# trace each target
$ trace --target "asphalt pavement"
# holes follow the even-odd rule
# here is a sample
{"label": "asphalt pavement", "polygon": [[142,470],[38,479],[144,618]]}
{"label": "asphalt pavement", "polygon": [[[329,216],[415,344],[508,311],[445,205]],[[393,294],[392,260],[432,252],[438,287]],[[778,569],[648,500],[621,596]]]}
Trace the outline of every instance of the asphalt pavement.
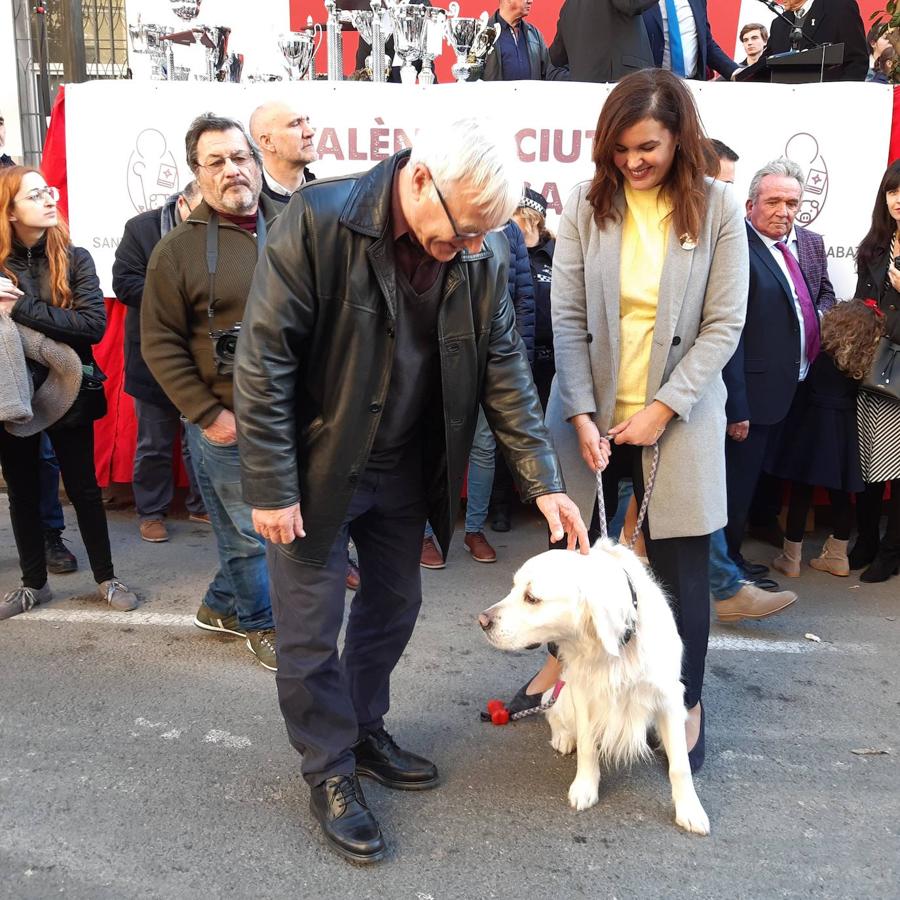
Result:
{"label": "asphalt pavement", "polygon": [[[166,545],[141,542],[133,514],[113,511],[109,516],[117,574],[146,600],[136,613],[109,613],[88,595],[92,582],[70,507],[67,534],[82,566],[76,574],[51,578],[55,602],[0,624],[0,898],[376,898],[380,900],[480,900],[484,898],[900,898],[900,577],[878,586],[805,569],[793,584],[801,600],[778,617],[746,626],[714,626],[706,678],[707,761],[695,784],[711,820],[711,837],[688,836],[676,828],[664,760],[603,774],[598,806],[576,814],[565,798],[576,764],[549,748],[549,728],[540,717],[500,728],[479,722],[478,711],[490,697],[508,698],[541,664],[541,653],[503,654],[489,647],[478,631],[476,613],[505,595],[517,564],[544,548],[544,532],[536,518],[520,516],[507,536],[489,534],[500,556],[496,565],[477,564],[463,551],[458,534],[445,571],[423,572],[425,602],[417,631],[393,678],[393,705],[387,725],[401,744],[434,758],[443,778],[438,790],[420,793],[394,792],[368,781],[363,786],[389,842],[389,857],[375,868],[355,868],[327,849],[308,810],[308,792],[279,714],[273,678],[239,642],[204,633],[190,624],[216,559],[211,533],[203,526],[174,519]],[[6,591],[19,581],[5,498],[0,503],[0,586]],[[747,556],[767,562],[775,551],[752,543]]]}

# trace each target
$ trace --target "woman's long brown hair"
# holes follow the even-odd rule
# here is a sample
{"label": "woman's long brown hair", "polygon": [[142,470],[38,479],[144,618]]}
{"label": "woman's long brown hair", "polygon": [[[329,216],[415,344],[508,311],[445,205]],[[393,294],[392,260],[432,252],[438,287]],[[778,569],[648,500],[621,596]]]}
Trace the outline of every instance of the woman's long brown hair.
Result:
{"label": "woman's long brown hair", "polygon": [[833,359],[837,368],[850,378],[859,381],[863,380],[871,369],[880,338],[883,334],[883,315],[859,297],[844,302],[838,302],[824,314],[821,325],[821,346]]}
{"label": "woman's long brown hair", "polygon": [[622,131],[647,118],[657,121],[675,136],[677,146],[674,161],[662,188],[673,209],[672,216],[676,233],[681,238],[698,239],[707,208],[707,193],[704,176],[715,176],[718,171],[718,160],[710,141],[705,134],[691,92],[679,78],[666,70],[646,69],[624,77],[610,93],[599,115],[592,151],[595,173],[586,198],[594,209],[594,221],[599,229],[616,220],[615,198],[623,183],[623,176],[614,163],[614,149]]}
{"label": "woman's long brown hair", "polygon": [[[46,247],[45,252],[49,263],[50,275],[50,302],[56,307],[69,308],[72,304],[72,293],[69,281],[69,256],[70,240],[68,227],[61,213],[58,213],[58,223],[46,230]],[[7,268],[7,261],[12,251],[14,232],[10,217],[13,212],[14,198],[20,189],[24,176],[31,172],[41,174],[37,169],[19,166],[0,169],[0,271],[17,285],[18,281],[14,273]]]}

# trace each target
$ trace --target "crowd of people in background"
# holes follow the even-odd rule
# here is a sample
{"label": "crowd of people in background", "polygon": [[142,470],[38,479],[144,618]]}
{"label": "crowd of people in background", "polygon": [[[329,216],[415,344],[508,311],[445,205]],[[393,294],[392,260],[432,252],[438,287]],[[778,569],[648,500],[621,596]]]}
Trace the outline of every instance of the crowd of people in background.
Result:
{"label": "crowd of people in background", "polygon": [[[154,545],[170,539],[166,521],[173,498],[172,450],[181,445],[190,517],[213,531],[219,564],[194,617],[199,629],[239,639],[276,678],[281,709],[311,791],[311,809],[332,847],[358,863],[383,857],[385,840],[359,786],[359,774],[400,789],[427,789],[439,783],[435,764],[398,746],[385,728],[391,673],[411,636],[421,602],[421,568],[443,569],[466,477],[465,550],[479,564],[498,559],[485,530],[509,531],[522,503],[534,503],[547,522],[549,546],[584,552],[601,531],[596,491],[599,471],[610,533],[628,530],[644,497],[653,445],[661,454],[637,547],[669,595],[684,648],[686,733],[692,771],[704,764],[706,711],[701,698],[712,608],[722,624],[779,614],[798,599],[770,576],[800,576],[808,516],[818,488],[829,495],[829,536],[808,558],[811,568],[840,577],[860,569],[862,582],[884,582],[900,571],[900,397],[878,372],[900,345],[900,160],[885,171],[859,251],[855,297],[834,296],[822,236],[797,224],[805,173],[792,160],[776,156],[753,175],[746,199],[732,189],[740,152],[706,135],[684,77],[733,76],[742,69],[717,47],[695,3],[611,3],[600,39],[594,6],[568,0],[551,47],[524,22],[528,2],[501,0],[497,78],[549,78],[565,67],[577,79],[619,80],[599,114],[592,151],[593,175],[568,198],[556,237],[547,228],[547,198],[516,180],[514,152],[473,119],[421,132],[414,145],[358,176],[316,179],[315,128],[302,108],[286,102],[265,103],[244,123],[226,115],[199,114],[184,137],[192,181],[163,205],[130,219],[117,249],[112,284],[126,307],[125,390],[134,400],[138,431],[133,480],[138,537]],[[78,563],[64,544],[57,470],[73,505],[101,603],[128,612],[140,602],[115,572],[94,460],[94,422],[106,413],[102,374],[92,351],[106,330],[104,301],[90,254],[70,242],[56,187],[5,157],[0,175],[0,339],[7,348],[0,453],[22,578],[0,601],[0,619],[24,613],[52,598],[48,574],[73,571]],[[537,708],[561,676],[553,647],[540,671],[514,695],[510,712]],[[750,66],[785,35],[777,20],[770,33],[756,22],[740,32]],[[773,534],[781,552],[768,563],[744,557],[745,535]],[[341,656],[337,646],[348,589],[355,590]],[[891,48],[869,34],[873,72]],[[854,53],[847,54],[841,77],[864,80]],[[847,3],[846,42],[861,30]],[[814,2],[786,4],[801,20]],[[787,498],[784,527],[775,518]]]}

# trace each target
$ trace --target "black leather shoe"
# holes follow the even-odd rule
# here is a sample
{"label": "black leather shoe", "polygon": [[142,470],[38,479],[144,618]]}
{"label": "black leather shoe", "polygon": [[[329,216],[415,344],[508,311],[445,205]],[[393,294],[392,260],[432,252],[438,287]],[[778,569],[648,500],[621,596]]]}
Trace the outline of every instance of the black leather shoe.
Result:
{"label": "black leather shoe", "polygon": [[371,733],[353,747],[356,758],[356,771],[358,775],[369,777],[388,787],[403,790],[425,790],[435,787],[439,780],[436,766],[429,760],[400,748],[383,727],[377,731]]}
{"label": "black leather shoe", "polygon": [[701,714],[699,735],[694,747],[688,752],[690,769],[692,774],[696,773],[703,766],[705,759],[705,709],[701,704]]}
{"label": "black leather shoe", "polygon": [[325,838],[336,851],[349,860],[361,864],[373,863],[382,859],[386,851],[386,846],[377,821],[367,805],[357,776],[338,775],[327,779],[319,786],[312,788],[310,799],[310,809],[322,828]]}
{"label": "black leather shoe", "polygon": [[770,570],[768,566],[743,560],[739,566],[742,570],[746,578],[750,580],[754,580],[766,575]]}

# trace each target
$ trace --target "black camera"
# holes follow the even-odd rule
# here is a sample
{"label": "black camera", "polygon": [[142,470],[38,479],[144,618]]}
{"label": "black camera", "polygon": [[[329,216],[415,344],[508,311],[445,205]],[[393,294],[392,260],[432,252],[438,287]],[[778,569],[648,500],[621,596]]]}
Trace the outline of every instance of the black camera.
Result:
{"label": "black camera", "polygon": [[894,257],[893,262],[895,269],[900,270],[900,255]]}
{"label": "black camera", "polygon": [[233,373],[235,355],[238,337],[242,324],[238,322],[226,330],[215,330],[208,333],[213,344],[213,356],[219,374],[228,375]]}

